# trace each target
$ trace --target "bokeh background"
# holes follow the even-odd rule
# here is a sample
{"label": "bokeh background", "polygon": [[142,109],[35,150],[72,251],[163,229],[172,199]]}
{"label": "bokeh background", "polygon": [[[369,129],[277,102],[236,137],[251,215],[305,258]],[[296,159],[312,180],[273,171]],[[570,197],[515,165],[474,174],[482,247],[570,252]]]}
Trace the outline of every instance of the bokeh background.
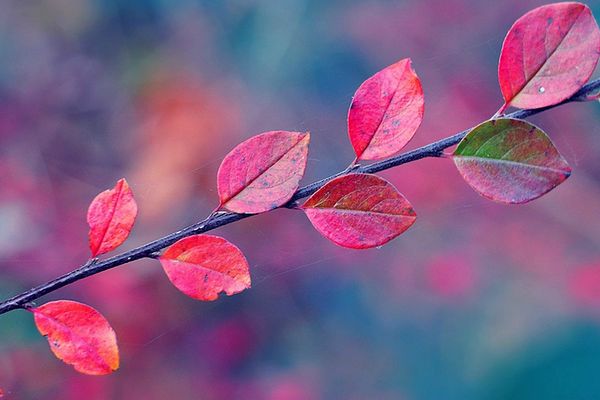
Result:
{"label": "bokeh background", "polygon": [[[407,233],[380,249],[357,251],[339,248],[317,234],[301,212],[280,209],[215,231],[240,246],[250,261],[253,287],[241,294],[206,304],[189,299],[172,287],[156,261],[141,261],[97,275],[44,298],[76,299],[94,306],[107,317],[118,333],[122,369],[108,377],[84,377],[53,357],[27,311],[15,311],[0,317],[0,385],[7,399],[574,399],[599,399],[600,388],[600,105],[588,103],[567,105],[532,119],[547,131],[575,170],[571,178],[544,198],[523,206],[505,206],[482,199],[465,185],[449,160],[422,160],[384,173],[412,202],[420,218]],[[544,2],[533,0],[491,1],[445,0],[384,1],[254,0],[112,0],[2,0],[0,7],[0,297],[5,298],[75,268],[88,258],[86,212],[90,199],[123,176],[129,180],[141,210],[132,235],[122,249],[132,248],[201,219],[217,205],[215,176],[220,161],[231,148],[248,137],[270,129],[312,131],[311,153],[304,184],[346,168],[354,156],[346,134],[347,107],[355,90],[369,75],[402,58],[411,57],[426,95],[425,121],[408,148],[419,146],[474,125],[492,115],[502,103],[495,71],[503,37],[517,17]],[[600,17],[600,0],[587,2]]]}

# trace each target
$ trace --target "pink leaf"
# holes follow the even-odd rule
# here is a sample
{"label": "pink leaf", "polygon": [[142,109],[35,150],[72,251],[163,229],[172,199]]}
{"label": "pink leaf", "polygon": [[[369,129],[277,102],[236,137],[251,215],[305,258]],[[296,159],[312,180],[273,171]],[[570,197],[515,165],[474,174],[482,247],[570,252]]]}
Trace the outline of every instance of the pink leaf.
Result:
{"label": "pink leaf", "polygon": [[310,136],[309,132],[305,133],[282,131],[271,131],[254,136],[235,147],[224,159],[218,171],[217,183],[221,206],[231,211],[241,213],[261,213],[278,207],[286,203],[292,196],[298,187],[299,182],[303,175],[306,165]]}
{"label": "pink leaf", "polygon": [[408,229],[416,221],[416,215],[410,203],[387,181],[375,175],[363,174],[350,174],[333,179],[312,195],[304,204],[302,208],[315,228],[324,236],[340,246],[358,249],[370,248],[382,245],[396,237]]}
{"label": "pink leaf", "polygon": [[529,12],[516,21],[509,31],[504,41],[500,57],[498,74],[501,90],[506,103],[504,108],[509,105],[521,108],[538,108],[558,103],[572,95],[585,84],[595,69],[600,53],[600,31],[589,8],[584,3],[566,2],[542,6]]}
{"label": "pink leaf", "polygon": [[236,294],[250,287],[251,282],[248,264],[242,252],[235,246],[223,238],[210,235],[195,235],[180,240],[168,248],[159,259],[170,281],[183,293],[198,300],[209,301],[217,299],[219,293],[223,291],[228,295]]}
{"label": "pink leaf", "polygon": [[41,334],[47,337],[51,349],[55,356],[68,364],[72,365],[79,372],[92,375],[102,375],[111,373],[119,368],[119,356],[115,333],[105,318],[97,311],[91,307],[74,301],[61,300],[47,303],[39,307],[31,309],[34,315],[35,323]]}
{"label": "pink leaf", "polygon": [[391,156],[400,151],[410,140],[422,122],[424,110],[424,97],[420,81],[412,68],[410,59],[403,59],[377,73],[365,81],[357,90],[350,106],[348,118],[349,137],[358,159],[365,160],[383,159]]}
{"label": "pink leaf", "polygon": [[453,156],[454,163],[467,183],[481,195],[496,201],[508,203],[525,203],[541,196],[561,183],[570,176],[572,170],[544,132],[535,126],[523,120],[504,118],[484,122],[471,130],[459,144]]}
{"label": "pink leaf", "polygon": [[92,255],[95,256],[111,251],[123,243],[127,238],[134,224],[138,209],[132,192],[125,179],[120,179],[114,188],[103,192],[96,196],[89,207],[87,215],[87,221],[90,227],[89,235],[89,243]]}

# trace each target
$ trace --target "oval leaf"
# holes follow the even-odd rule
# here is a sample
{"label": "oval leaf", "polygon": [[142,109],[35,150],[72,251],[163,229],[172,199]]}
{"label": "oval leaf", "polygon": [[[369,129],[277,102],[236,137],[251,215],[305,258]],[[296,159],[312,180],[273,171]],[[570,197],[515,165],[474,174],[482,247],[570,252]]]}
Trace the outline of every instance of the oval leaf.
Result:
{"label": "oval leaf", "polygon": [[371,248],[385,244],[408,229],[416,221],[416,215],[410,203],[389,182],[375,175],[365,174],[350,174],[333,179],[312,195],[304,204],[302,208],[315,228],[324,236],[340,246],[358,249]]}
{"label": "oval leaf", "polygon": [[127,238],[133,226],[137,214],[138,208],[130,188],[125,179],[120,179],[114,188],[103,192],[96,196],[89,207],[87,215],[87,222],[90,227],[89,236],[89,245],[93,257],[111,251],[123,243]]}
{"label": "oval leaf", "polygon": [[498,74],[501,90],[506,103],[504,108],[509,105],[520,108],[540,108],[558,103],[568,98],[587,82],[596,66],[600,52],[600,31],[589,8],[584,4],[571,2],[546,5],[532,10],[516,21],[509,31],[504,41],[500,57]]}
{"label": "oval leaf", "polygon": [[523,120],[505,118],[487,121],[472,129],[459,144],[453,156],[454,163],[465,180],[470,186],[483,196],[496,201],[507,203],[525,203],[541,196],[558,185],[570,176],[571,170],[567,163],[544,132],[535,126]]}
{"label": "oval leaf", "polygon": [[412,68],[410,59],[403,59],[377,73],[365,81],[356,91],[349,110],[348,119],[349,137],[358,160],[371,160],[387,158],[400,151],[411,139],[422,122],[424,110],[424,99],[422,87],[419,79]]}
{"label": "oval leaf", "polygon": [[228,295],[236,294],[250,287],[251,283],[248,264],[242,252],[235,246],[223,238],[210,235],[195,235],[180,240],[168,248],[159,259],[170,281],[183,293],[198,300],[209,301],[217,299],[219,293],[223,291]]}
{"label": "oval leaf", "polygon": [[306,166],[310,136],[308,132],[304,133],[283,131],[271,131],[254,136],[235,147],[224,159],[219,169],[217,178],[220,206],[234,212],[243,213],[260,213],[276,208],[286,203],[292,196],[298,187],[299,182],[303,175]]}
{"label": "oval leaf", "polygon": [[102,375],[110,373],[119,368],[119,356],[115,333],[105,318],[97,311],[91,307],[84,304],[72,301],[61,300],[47,303],[39,307],[31,309],[34,315],[35,324],[42,335],[46,337],[55,356],[68,364],[72,365],[79,372],[92,375]]}

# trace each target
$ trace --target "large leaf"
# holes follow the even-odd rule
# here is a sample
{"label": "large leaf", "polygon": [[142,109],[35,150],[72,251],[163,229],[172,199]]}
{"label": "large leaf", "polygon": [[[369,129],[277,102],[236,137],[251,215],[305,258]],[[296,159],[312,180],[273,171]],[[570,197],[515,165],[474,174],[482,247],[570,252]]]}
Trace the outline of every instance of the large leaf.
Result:
{"label": "large leaf", "polygon": [[159,259],[170,281],[183,293],[198,300],[211,301],[217,299],[219,293],[223,291],[228,295],[236,294],[250,287],[251,282],[248,264],[242,252],[235,246],[223,238],[210,235],[195,235],[180,240],[168,248]]}
{"label": "large leaf", "polygon": [[283,131],[272,131],[257,135],[245,141],[233,149],[224,159],[219,169],[217,181],[221,207],[240,213],[259,213],[276,208],[284,204],[290,199],[297,188],[306,166],[310,136],[308,132],[304,133]]}
{"label": "large leaf", "polygon": [[424,110],[424,97],[420,81],[412,68],[410,59],[403,59],[377,73],[365,81],[357,90],[350,106],[348,118],[349,137],[358,159],[363,160],[370,160],[387,158],[400,151],[410,140],[422,122]]}
{"label": "large leaf", "polygon": [[125,179],[120,179],[114,188],[103,192],[96,196],[89,206],[87,217],[87,221],[90,227],[89,236],[89,245],[93,257],[110,251],[122,244],[128,236],[133,226],[137,214],[138,208],[130,188]]}
{"label": "large leaf", "polygon": [[574,94],[589,78],[595,69],[600,52],[600,31],[589,8],[584,4],[571,2],[546,5],[532,10],[515,22],[505,38],[500,57],[498,74],[501,90],[505,100],[505,107],[509,105],[521,108],[538,108],[558,103]]}
{"label": "large leaf", "polygon": [[552,189],[569,177],[571,170],[565,159],[561,156],[546,134],[534,125],[522,120],[505,118],[487,121],[472,129],[459,144],[454,154],[453,159],[459,171],[467,183],[483,196],[500,202],[511,203],[524,203],[539,197]]}
{"label": "large leaf", "polygon": [[365,174],[350,174],[333,179],[312,195],[304,204],[302,208],[315,228],[324,236],[340,246],[358,249],[370,248],[382,245],[396,237],[408,229],[416,221],[416,215],[410,203],[387,181],[375,175]]}
{"label": "large leaf", "polygon": [[119,368],[119,356],[115,333],[105,318],[97,311],[91,307],[74,301],[61,300],[47,303],[39,307],[31,309],[34,315],[35,323],[41,334],[47,337],[52,352],[60,359],[66,363],[71,365],[79,372],[92,375],[102,375],[110,373]]}

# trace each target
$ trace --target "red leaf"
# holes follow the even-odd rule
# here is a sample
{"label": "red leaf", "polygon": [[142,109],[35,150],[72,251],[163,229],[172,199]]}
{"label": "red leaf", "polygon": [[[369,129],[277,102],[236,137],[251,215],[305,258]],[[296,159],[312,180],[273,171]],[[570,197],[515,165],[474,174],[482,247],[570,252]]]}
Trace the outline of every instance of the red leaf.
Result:
{"label": "red leaf", "polygon": [[217,299],[219,293],[223,291],[228,295],[236,294],[250,287],[251,282],[248,264],[242,252],[235,246],[223,238],[210,235],[195,235],[180,240],[168,248],[159,259],[170,281],[183,293],[198,300],[211,301]]}
{"label": "red leaf", "polygon": [[467,183],[481,195],[496,201],[508,203],[525,203],[543,195],[564,181],[571,173],[570,167],[543,131],[531,124],[522,120],[505,118],[487,121],[472,129],[459,144],[454,154],[453,159],[459,171]]}
{"label": "red leaf", "polygon": [[412,68],[410,59],[403,59],[377,73],[365,81],[356,92],[350,107],[348,117],[349,137],[358,159],[365,160],[383,159],[391,156],[400,151],[410,140],[422,122],[424,110],[424,97],[420,81]]}
{"label": "red leaf", "polygon": [[93,257],[111,251],[123,243],[129,235],[135,220],[138,209],[131,190],[125,179],[120,179],[114,188],[103,192],[96,196],[89,207],[87,215],[87,221],[90,227],[89,235],[89,243],[91,251]]}
{"label": "red leaf", "polygon": [[308,132],[304,133],[283,131],[271,131],[254,136],[235,147],[224,159],[219,169],[217,178],[220,206],[234,212],[243,213],[261,213],[278,207],[286,203],[292,196],[298,187],[299,182],[303,175],[306,165],[310,136]]}
{"label": "red leaf", "polygon": [[35,323],[41,334],[47,337],[51,349],[55,356],[68,364],[72,365],[79,372],[92,375],[102,375],[110,373],[119,368],[119,356],[115,334],[108,322],[100,313],[91,307],[84,304],[72,301],[61,300],[47,303],[39,307],[31,309],[34,315]]}
{"label": "red leaf", "polygon": [[546,5],[532,10],[516,21],[509,31],[504,41],[500,57],[498,74],[501,90],[506,103],[503,109],[510,105],[521,108],[538,108],[558,103],[574,94],[589,78],[595,69],[600,52],[600,31],[589,8],[584,4],[571,2]]}
{"label": "red leaf", "polygon": [[363,174],[350,174],[333,179],[312,195],[304,204],[302,208],[315,228],[324,236],[341,246],[358,249],[370,248],[385,244],[408,229],[416,221],[416,215],[410,203],[389,182],[375,175]]}

